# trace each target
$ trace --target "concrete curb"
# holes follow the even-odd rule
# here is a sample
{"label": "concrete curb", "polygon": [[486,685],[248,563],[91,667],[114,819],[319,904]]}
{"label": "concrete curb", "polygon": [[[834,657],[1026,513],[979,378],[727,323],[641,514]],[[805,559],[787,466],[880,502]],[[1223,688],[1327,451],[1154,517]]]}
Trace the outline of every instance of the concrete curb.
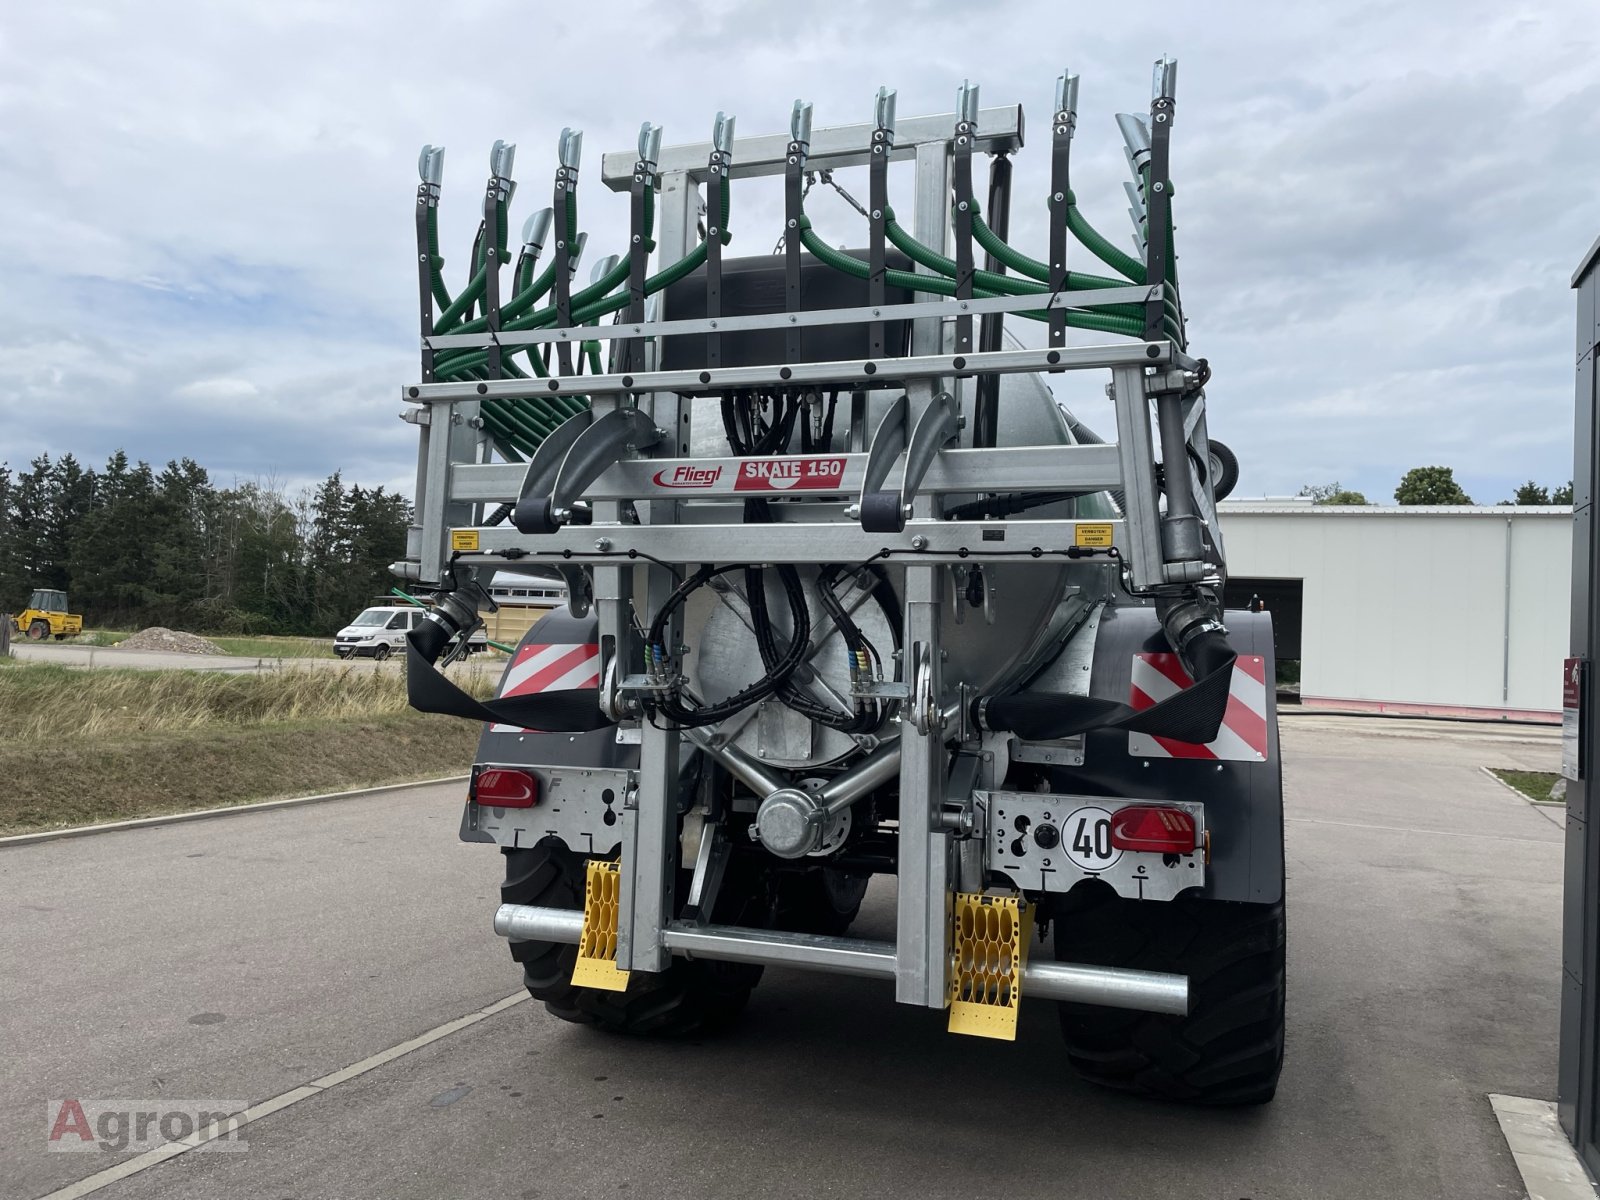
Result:
{"label": "concrete curb", "polygon": [[441,784],[466,782],[470,775],[447,777],[413,781],[333,793],[283,799],[172,814],[0,837],[0,849],[61,839],[81,837],[110,832],[165,825],[294,807],[343,799],[374,795],[409,788]]}
{"label": "concrete curb", "polygon": [[1564,801],[1546,800],[1536,800],[1499,777],[1492,768],[1481,765],[1478,769],[1500,786],[1522,801],[1531,805],[1542,808],[1559,808],[1563,809],[1567,806]]}

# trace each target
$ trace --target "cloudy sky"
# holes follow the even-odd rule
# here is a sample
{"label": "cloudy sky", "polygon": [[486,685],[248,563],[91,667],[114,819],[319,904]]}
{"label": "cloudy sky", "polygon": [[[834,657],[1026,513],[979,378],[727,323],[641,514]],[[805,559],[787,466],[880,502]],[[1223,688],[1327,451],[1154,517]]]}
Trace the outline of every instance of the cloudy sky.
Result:
{"label": "cloudy sky", "polygon": [[[1022,102],[1034,136],[1018,163],[1013,241],[1042,258],[1052,80],[1066,66],[1082,74],[1074,186],[1089,219],[1125,241],[1122,150],[1112,114],[1147,107],[1151,59],[1166,51],[1180,59],[1174,169],[1185,298],[1194,350],[1212,360],[1211,430],[1240,453],[1243,495],[1284,494],[1334,479],[1386,500],[1406,467],[1451,464],[1476,500],[1500,500],[1525,478],[1561,483],[1571,475],[1572,270],[1600,229],[1600,63],[1592,2],[1451,0],[1193,5],[902,2],[817,6],[711,0],[557,6],[496,0],[275,0],[271,3],[56,0],[7,6],[0,18],[0,314],[0,458],[17,465],[44,451],[98,462],[117,446],[154,462],[191,455],[220,476],[303,482],[342,468],[348,479],[410,488],[414,432],[396,419],[398,386],[416,377],[412,203],[418,145],[447,145],[443,247],[455,287],[468,254],[490,144],[518,142],[516,227],[546,196],[561,126],[586,130],[584,224],[593,248],[623,248],[627,204],[597,186],[599,151],[631,147],[640,120],[663,123],[668,143],[705,139],[717,108],[737,114],[742,135],[783,130],[796,95],[814,100],[817,125],[867,120],[878,84],[898,87],[900,115],[948,111],[963,76],[982,85],[984,104]],[[736,199],[733,253],[765,253],[778,232],[770,201]],[[864,243],[860,218],[831,196],[812,207],[829,241]],[[1083,389],[1070,398],[1088,423],[1109,425],[1106,402]]]}

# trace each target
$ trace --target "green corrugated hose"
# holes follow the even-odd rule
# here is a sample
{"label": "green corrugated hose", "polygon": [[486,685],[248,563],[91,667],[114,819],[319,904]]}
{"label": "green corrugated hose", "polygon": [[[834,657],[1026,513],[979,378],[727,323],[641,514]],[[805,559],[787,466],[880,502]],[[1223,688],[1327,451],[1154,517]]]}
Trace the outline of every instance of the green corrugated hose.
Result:
{"label": "green corrugated hose", "polygon": [[[830,267],[863,279],[870,275],[870,264],[831,248],[816,235],[808,218],[801,216],[799,227],[802,243],[809,252]],[[1127,317],[1104,314],[1087,310],[1068,310],[1067,323],[1073,327],[1134,337],[1142,336],[1143,323]],[[888,268],[885,273],[888,285],[930,294],[954,296],[955,282],[942,275],[925,275]],[[1045,311],[1034,310],[1017,314],[1035,320],[1046,320]],[[974,287],[975,298],[989,298],[998,294],[987,289]]]}

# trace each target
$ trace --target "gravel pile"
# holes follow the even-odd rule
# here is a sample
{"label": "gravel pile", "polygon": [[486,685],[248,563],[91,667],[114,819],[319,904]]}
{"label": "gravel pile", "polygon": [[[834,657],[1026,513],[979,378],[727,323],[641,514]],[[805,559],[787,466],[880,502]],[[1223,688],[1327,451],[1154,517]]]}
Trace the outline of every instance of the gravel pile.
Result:
{"label": "gravel pile", "polygon": [[225,651],[212,642],[196,635],[157,626],[144,629],[115,645],[118,649],[170,652],[203,655],[224,655]]}

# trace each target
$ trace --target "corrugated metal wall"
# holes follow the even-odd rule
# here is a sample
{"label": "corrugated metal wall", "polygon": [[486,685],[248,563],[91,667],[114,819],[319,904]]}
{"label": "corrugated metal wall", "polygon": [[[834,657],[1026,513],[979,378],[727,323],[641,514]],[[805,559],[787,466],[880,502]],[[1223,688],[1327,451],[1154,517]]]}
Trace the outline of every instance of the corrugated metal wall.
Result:
{"label": "corrugated metal wall", "polygon": [[1567,508],[1438,508],[1418,509],[1302,508],[1240,505],[1223,508],[1222,524],[1231,576],[1303,579],[1302,695],[1310,702],[1344,700],[1364,703],[1557,713],[1561,705],[1561,664],[1568,651],[1572,518]]}

